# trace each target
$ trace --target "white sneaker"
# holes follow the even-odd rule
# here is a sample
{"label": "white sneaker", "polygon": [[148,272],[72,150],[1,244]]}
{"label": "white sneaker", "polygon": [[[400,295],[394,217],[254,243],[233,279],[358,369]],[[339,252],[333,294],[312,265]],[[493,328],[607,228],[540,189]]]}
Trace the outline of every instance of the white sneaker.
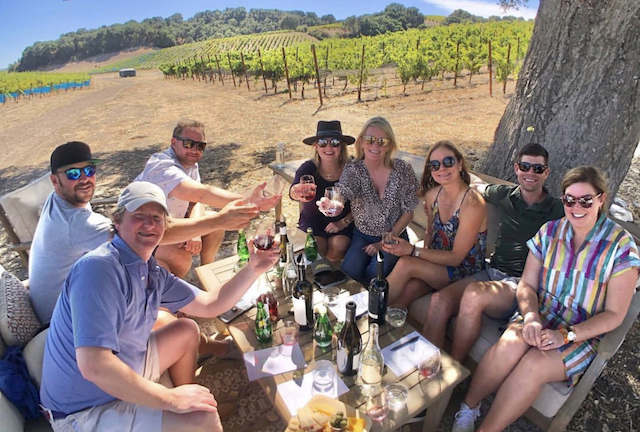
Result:
{"label": "white sneaker", "polygon": [[470,408],[466,403],[462,402],[460,409],[455,415],[455,418],[452,429],[452,432],[474,432],[475,430],[474,422],[480,415],[480,411],[479,406],[474,408]]}

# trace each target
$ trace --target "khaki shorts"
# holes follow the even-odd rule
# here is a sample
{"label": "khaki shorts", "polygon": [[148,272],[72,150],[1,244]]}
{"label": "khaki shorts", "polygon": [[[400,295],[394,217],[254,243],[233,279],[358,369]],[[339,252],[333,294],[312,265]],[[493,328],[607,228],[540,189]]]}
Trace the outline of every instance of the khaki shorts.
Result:
{"label": "khaki shorts", "polygon": [[[50,422],[54,432],[74,432],[78,431],[85,432],[128,431],[137,432],[162,431],[162,423],[163,411],[119,400],[111,402],[71,414],[64,419],[54,420]],[[147,347],[147,352],[143,374],[144,378],[157,383],[160,378],[160,371],[158,350],[155,333],[151,332]]]}

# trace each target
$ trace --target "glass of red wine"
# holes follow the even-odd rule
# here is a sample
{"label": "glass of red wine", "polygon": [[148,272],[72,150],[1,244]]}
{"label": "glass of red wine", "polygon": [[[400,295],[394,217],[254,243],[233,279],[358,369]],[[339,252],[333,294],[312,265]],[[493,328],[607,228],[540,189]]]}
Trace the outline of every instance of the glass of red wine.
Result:
{"label": "glass of red wine", "polygon": [[433,348],[429,348],[424,350],[424,351],[420,356],[419,371],[420,375],[426,379],[430,379],[434,377],[439,372],[441,365],[440,351],[433,352]]}
{"label": "glass of red wine", "polygon": [[367,397],[366,407],[367,413],[371,419],[377,422],[382,423],[389,413],[389,403],[387,389],[381,386],[374,386]]}
{"label": "glass of red wine", "polygon": [[271,248],[274,242],[275,238],[275,225],[273,220],[269,218],[265,218],[256,222],[253,237],[253,241],[256,248],[260,250],[267,250]]}
{"label": "glass of red wine", "polygon": [[301,201],[304,202],[308,202],[314,199],[316,195],[316,187],[315,180],[313,175],[304,175],[300,177],[300,193],[302,198]]}

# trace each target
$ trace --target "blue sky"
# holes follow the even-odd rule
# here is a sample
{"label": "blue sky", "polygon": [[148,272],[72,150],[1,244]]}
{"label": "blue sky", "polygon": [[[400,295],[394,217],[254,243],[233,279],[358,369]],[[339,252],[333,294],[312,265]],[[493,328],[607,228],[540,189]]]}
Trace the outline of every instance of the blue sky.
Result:
{"label": "blue sky", "polygon": [[[353,15],[360,15],[382,11],[392,0],[328,0],[324,1],[310,0],[287,1],[283,0],[220,0],[216,1],[194,0],[173,1],[167,0],[0,0],[0,15],[3,19],[0,28],[0,69],[6,68],[10,63],[17,61],[26,47],[37,41],[55,40],[62,34],[82,28],[91,29],[132,20],[140,21],[146,18],[158,16],[165,18],[175,13],[181,13],[185,19],[191,18],[195,13],[206,10],[223,9],[229,7],[262,8],[314,12],[319,16],[332,13],[338,20]],[[464,9],[474,14],[487,17],[491,15],[504,15],[497,4],[498,0],[395,0],[408,7],[417,7],[423,14],[447,15],[456,9]],[[509,15],[521,16],[533,19],[540,0],[529,0],[528,7],[509,11]]]}

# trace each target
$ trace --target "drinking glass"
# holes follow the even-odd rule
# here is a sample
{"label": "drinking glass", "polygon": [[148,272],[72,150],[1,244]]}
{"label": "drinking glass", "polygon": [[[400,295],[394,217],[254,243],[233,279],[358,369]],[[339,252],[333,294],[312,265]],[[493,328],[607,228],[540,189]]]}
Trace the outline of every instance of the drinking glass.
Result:
{"label": "drinking glass", "polygon": [[426,379],[430,379],[434,377],[439,372],[441,365],[440,351],[433,352],[431,348],[426,348],[420,353],[419,373]]}
{"label": "drinking glass", "polygon": [[390,305],[387,310],[387,320],[392,327],[397,328],[401,327],[405,324],[406,320],[407,312],[407,308],[401,305]]}
{"label": "drinking glass", "polygon": [[387,392],[390,409],[394,411],[400,411],[406,404],[408,396],[408,392],[405,386],[396,382],[395,384],[391,384],[384,386]]}
{"label": "drinking glass", "polygon": [[388,232],[384,232],[382,235],[382,242],[385,244],[389,244],[389,245],[393,244],[397,244],[398,242],[397,240],[393,238],[393,233],[389,231]]}
{"label": "drinking glass", "polygon": [[324,298],[323,304],[327,307],[332,307],[337,305],[338,301],[338,297],[340,293],[340,289],[334,286],[332,287],[328,287],[323,290]]}
{"label": "drinking glass", "polygon": [[282,355],[290,357],[292,353],[293,346],[298,342],[299,338],[299,328],[295,321],[288,320],[283,322],[283,327],[279,331],[280,336],[282,343],[280,346],[280,352]]}
{"label": "drinking glass", "polygon": [[325,189],[325,193],[324,197],[327,199],[326,206],[323,212],[326,216],[331,217],[337,216],[341,213],[344,208],[344,204],[345,200],[339,188],[337,187],[329,187]]}
{"label": "drinking glass", "polygon": [[336,374],[333,364],[327,360],[320,360],[316,362],[316,367],[313,373],[313,377],[312,394],[314,395],[321,394],[329,397],[333,397],[337,396],[336,391],[337,387]]}
{"label": "drinking glass", "polygon": [[284,188],[287,183],[285,179],[279,175],[276,174],[268,180],[266,185],[261,193],[263,198],[267,198],[276,195],[282,195]]}
{"label": "drinking glass", "polygon": [[387,417],[389,410],[389,403],[387,389],[381,386],[377,386],[372,389],[367,398],[366,407],[367,413],[372,420],[381,423]]}
{"label": "drinking glass", "polygon": [[315,180],[312,175],[304,175],[300,177],[300,182],[301,188],[300,192],[302,196],[301,202],[308,202],[314,199],[316,194],[316,189]]}
{"label": "drinking glass", "polygon": [[273,220],[269,218],[265,218],[256,222],[254,230],[253,239],[255,247],[260,250],[267,250],[271,248],[273,244],[275,237],[275,225]]}

